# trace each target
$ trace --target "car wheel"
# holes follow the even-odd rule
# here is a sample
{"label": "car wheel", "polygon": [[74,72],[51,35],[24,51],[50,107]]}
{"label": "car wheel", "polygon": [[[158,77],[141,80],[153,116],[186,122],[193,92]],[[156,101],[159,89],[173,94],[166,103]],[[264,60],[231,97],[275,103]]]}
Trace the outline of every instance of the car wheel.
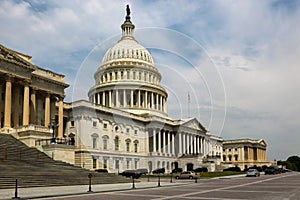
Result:
{"label": "car wheel", "polygon": [[193,179],[192,175],[191,177],[190,175],[189,179]]}
{"label": "car wheel", "polygon": [[175,179],[179,179],[179,176],[176,176]]}

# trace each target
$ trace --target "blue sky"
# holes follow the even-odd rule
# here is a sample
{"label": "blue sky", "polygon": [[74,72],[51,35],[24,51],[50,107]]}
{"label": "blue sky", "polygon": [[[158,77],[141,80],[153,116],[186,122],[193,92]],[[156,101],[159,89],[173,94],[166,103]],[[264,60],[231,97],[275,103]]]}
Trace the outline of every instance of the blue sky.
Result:
{"label": "blue sky", "polygon": [[[0,2],[0,42],[7,47],[32,56],[34,64],[65,75],[67,83],[71,85],[66,91],[66,100],[87,99],[87,92],[94,83],[93,74],[100,65],[103,55],[110,46],[120,39],[120,25],[124,22],[126,4],[130,4],[132,21],[136,26],[136,39],[152,53],[156,65],[163,77],[161,84],[168,90],[168,113],[173,118],[187,118],[190,112],[190,117],[197,117],[211,133],[227,139],[249,138],[254,139],[265,139],[268,145],[267,159],[285,159],[291,155],[299,155],[300,105],[300,80],[299,76],[300,38],[300,1],[294,0],[246,0],[240,1],[232,0],[186,1],[172,0],[146,1],[130,0],[126,1],[96,0],[56,0],[52,1],[34,0],[21,1],[4,0]],[[191,95],[190,111],[188,111],[187,94]]]}

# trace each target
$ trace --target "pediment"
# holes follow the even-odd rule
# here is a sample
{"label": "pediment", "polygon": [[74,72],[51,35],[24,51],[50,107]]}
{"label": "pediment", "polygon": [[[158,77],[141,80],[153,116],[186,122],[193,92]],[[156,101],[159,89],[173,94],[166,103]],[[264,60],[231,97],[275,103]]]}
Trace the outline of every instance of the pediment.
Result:
{"label": "pediment", "polygon": [[202,132],[207,132],[207,131],[201,123],[195,118],[191,119],[190,119],[186,121],[185,121],[180,125],[183,126],[197,130],[204,131]]}
{"label": "pediment", "polygon": [[36,68],[28,61],[31,57],[14,51],[7,48],[0,44],[0,59],[3,60],[16,64],[20,65],[24,67],[29,68],[34,70]]}

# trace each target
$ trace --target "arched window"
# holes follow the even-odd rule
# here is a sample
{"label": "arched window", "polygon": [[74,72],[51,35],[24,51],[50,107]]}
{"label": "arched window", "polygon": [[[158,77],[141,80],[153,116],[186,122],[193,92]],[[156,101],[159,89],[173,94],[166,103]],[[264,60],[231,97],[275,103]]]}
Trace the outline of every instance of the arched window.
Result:
{"label": "arched window", "polygon": [[115,148],[116,151],[119,150],[119,138],[117,135],[114,140]]}
{"label": "arched window", "polygon": [[98,138],[99,138],[98,134],[95,133],[91,135],[92,139],[92,148],[95,149],[98,147]]}
{"label": "arched window", "polygon": [[135,140],[134,143],[134,152],[137,153],[138,151],[138,145],[139,141],[137,140]]}
{"label": "arched window", "polygon": [[108,148],[108,138],[109,140],[108,135],[107,137],[106,135],[102,137],[103,143],[103,150],[107,150]]}
{"label": "arched window", "polygon": [[126,144],[126,152],[130,152],[130,148],[131,140],[129,139],[127,139],[125,140]]}

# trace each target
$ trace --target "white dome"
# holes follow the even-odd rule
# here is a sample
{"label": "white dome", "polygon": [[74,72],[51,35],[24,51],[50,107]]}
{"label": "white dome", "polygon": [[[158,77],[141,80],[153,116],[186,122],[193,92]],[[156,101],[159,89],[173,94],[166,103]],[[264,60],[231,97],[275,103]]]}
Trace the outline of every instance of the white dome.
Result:
{"label": "white dome", "polygon": [[135,40],[131,38],[125,37],[123,37],[123,38],[107,51],[102,60],[101,66],[108,64],[112,62],[125,61],[133,61],[144,62],[153,66],[154,64],[153,59],[151,55],[146,48],[145,48],[141,45]]}

